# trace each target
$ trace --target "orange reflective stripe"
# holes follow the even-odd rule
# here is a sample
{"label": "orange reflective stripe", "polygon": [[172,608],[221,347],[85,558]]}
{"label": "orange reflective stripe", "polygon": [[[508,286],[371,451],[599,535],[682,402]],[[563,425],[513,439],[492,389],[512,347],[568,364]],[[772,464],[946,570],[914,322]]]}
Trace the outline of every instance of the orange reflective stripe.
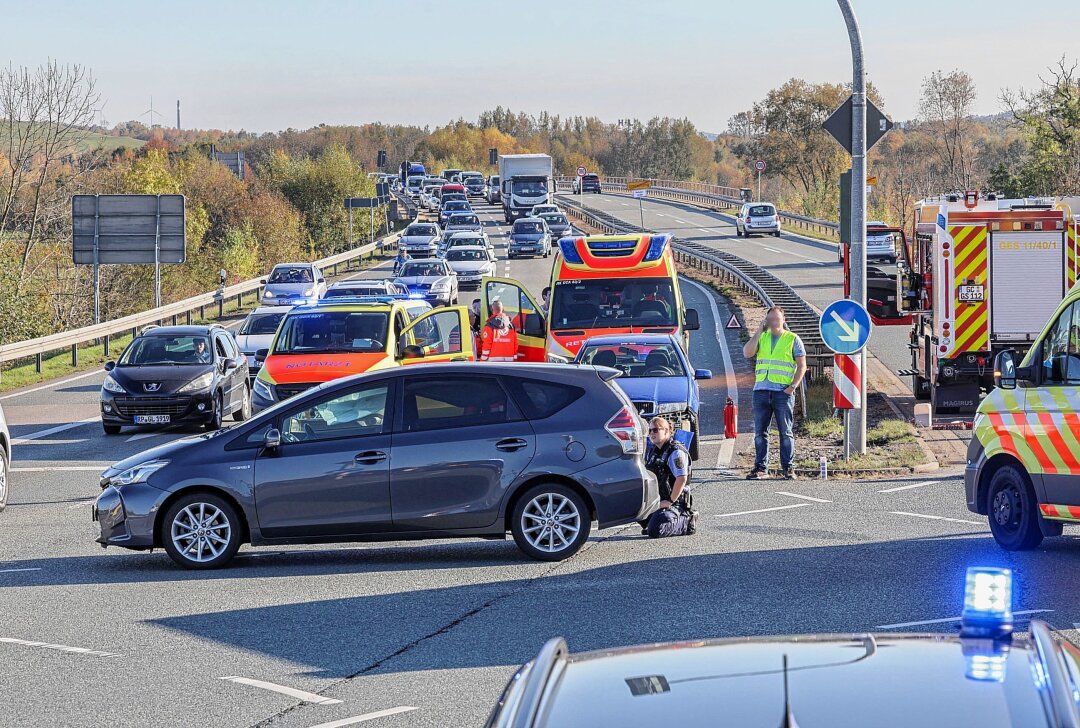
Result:
{"label": "orange reflective stripe", "polygon": [[1013,412],[1011,414],[1017,425],[1021,426],[1024,440],[1038,461],[1043,472],[1050,470],[1056,470],[1052,461],[1043,448],[1037,437],[1030,433],[1030,427],[1027,423],[1026,414],[1022,412]]}
{"label": "orange reflective stripe", "polygon": [[1063,505],[1047,504],[1040,504],[1040,510],[1043,516],[1048,518],[1064,520],[1080,520],[1080,507]]}
{"label": "orange reflective stripe", "polygon": [[1069,447],[1065,442],[1055,422],[1052,414],[1045,412],[1039,412],[1038,418],[1043,427],[1046,436],[1057,452],[1064,464],[1067,473],[1075,473],[1080,472],[1080,465]]}
{"label": "orange reflective stripe", "polygon": [[1012,434],[1008,429],[1004,422],[1000,413],[990,412],[987,415],[1004,451],[1009,454],[1021,460],[1018,451],[1013,440]]}

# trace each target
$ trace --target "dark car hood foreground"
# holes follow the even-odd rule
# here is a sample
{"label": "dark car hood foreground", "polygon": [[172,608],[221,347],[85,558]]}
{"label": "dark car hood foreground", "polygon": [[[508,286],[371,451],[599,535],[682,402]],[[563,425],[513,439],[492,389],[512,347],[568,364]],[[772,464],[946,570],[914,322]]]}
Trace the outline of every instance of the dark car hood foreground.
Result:
{"label": "dark car hood foreground", "polygon": [[193,445],[205,440],[230,432],[233,428],[225,428],[212,432],[194,435],[171,441],[140,452],[118,462],[103,471],[102,476],[103,480],[116,475],[134,466],[155,460],[171,460]]}
{"label": "dark car hood foreground", "polygon": [[133,366],[118,366],[108,374],[130,394],[137,396],[165,396],[176,394],[178,390],[193,380],[214,371],[214,364],[183,365]]}

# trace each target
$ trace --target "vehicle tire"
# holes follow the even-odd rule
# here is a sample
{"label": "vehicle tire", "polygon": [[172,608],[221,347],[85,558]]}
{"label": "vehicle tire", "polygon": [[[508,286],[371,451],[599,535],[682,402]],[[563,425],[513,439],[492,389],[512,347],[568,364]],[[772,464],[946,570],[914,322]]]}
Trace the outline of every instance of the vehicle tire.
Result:
{"label": "vehicle tire", "polygon": [[449,304],[455,306],[459,304],[459,298],[457,294],[455,294]]}
{"label": "vehicle tire", "polygon": [[241,520],[235,510],[225,499],[210,493],[197,492],[182,496],[169,507],[162,521],[162,531],[159,536],[165,551],[176,564],[186,569],[201,570],[220,568],[229,562],[239,549],[243,531]]}
{"label": "vehicle tire", "polygon": [[695,419],[691,421],[690,432],[694,433],[689,450],[689,454],[692,461],[698,461],[700,456],[700,449],[699,445],[700,435],[698,421]]}
{"label": "vehicle tire", "polygon": [[897,262],[897,256],[893,256],[888,259],[889,264],[894,266]]}
{"label": "vehicle tire", "polygon": [[777,231],[773,233],[773,236],[778,238],[781,237],[781,232],[779,231]]}
{"label": "vehicle tire", "polygon": [[102,422],[102,428],[105,435],[117,435],[121,433],[122,427],[121,425],[109,424]]}
{"label": "vehicle tire", "polygon": [[214,409],[211,415],[211,419],[204,424],[206,431],[215,431],[221,429],[223,422],[223,401],[221,393],[215,394],[214,405]]}
{"label": "vehicle tire", "polygon": [[994,538],[1001,547],[1010,551],[1032,550],[1041,543],[1043,536],[1039,521],[1041,519],[1032,485],[1026,473],[1017,465],[1007,464],[997,469],[991,477],[987,505],[989,525]]}
{"label": "vehicle tire", "polygon": [[511,514],[510,530],[517,545],[526,554],[532,558],[543,561],[559,561],[568,558],[581,549],[589,535],[591,527],[591,517],[584,499],[570,487],[557,483],[544,483],[528,489],[517,501]]}
{"label": "vehicle tire", "polygon": [[232,420],[238,422],[245,421],[251,417],[251,411],[252,407],[251,402],[251,392],[249,387],[245,383],[243,400],[240,408],[232,413]]}
{"label": "vehicle tire", "polygon": [[10,465],[7,451],[0,447],[0,511],[3,511],[7,504],[9,492]]}

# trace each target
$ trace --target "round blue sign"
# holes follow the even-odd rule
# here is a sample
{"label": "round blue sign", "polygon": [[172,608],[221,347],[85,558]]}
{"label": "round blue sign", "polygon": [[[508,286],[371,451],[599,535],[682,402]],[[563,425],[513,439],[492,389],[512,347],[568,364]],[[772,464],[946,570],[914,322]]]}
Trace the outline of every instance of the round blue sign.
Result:
{"label": "round blue sign", "polygon": [[871,322],[869,314],[863,306],[851,299],[841,299],[830,304],[822,314],[819,324],[820,333],[825,345],[837,354],[853,354],[864,348],[869,338],[871,330]]}

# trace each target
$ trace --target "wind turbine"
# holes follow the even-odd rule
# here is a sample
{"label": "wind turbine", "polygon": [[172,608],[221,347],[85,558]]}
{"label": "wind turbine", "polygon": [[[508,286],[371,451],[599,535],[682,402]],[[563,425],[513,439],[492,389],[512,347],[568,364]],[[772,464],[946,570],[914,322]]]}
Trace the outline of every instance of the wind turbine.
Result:
{"label": "wind turbine", "polygon": [[151,95],[150,100],[150,109],[139,116],[141,117],[149,117],[149,124],[150,128],[161,125],[154,123],[154,117],[163,117],[163,115],[153,109],[153,98]]}
{"label": "wind turbine", "polygon": [[107,99],[101,102],[101,106],[93,109],[93,111],[97,116],[97,120],[98,126],[104,129],[106,125],[106,123],[103,112],[105,107],[107,104]]}

